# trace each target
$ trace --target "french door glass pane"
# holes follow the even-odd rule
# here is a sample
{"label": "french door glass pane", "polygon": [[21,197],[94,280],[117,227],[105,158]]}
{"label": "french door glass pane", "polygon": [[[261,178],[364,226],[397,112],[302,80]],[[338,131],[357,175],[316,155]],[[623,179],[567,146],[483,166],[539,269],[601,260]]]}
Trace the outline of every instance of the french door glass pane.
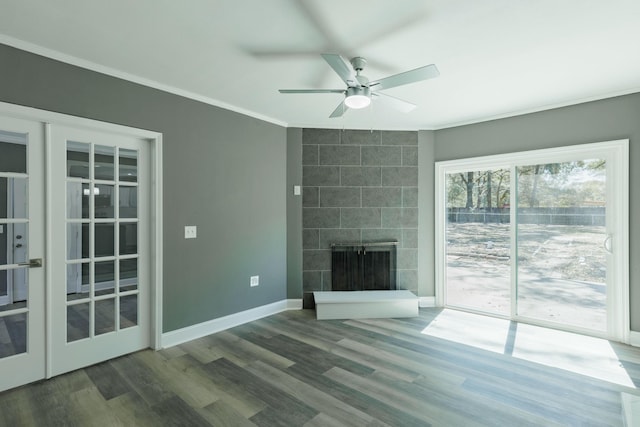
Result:
{"label": "french door glass pane", "polygon": [[94,251],[95,257],[108,257],[114,255],[115,228],[113,223],[99,223],[95,225],[95,246]]}
{"label": "french door glass pane", "polygon": [[137,182],[138,167],[137,162],[138,153],[136,150],[120,149],[119,152],[119,177],[120,181],[129,182]]}
{"label": "french door glass pane", "polygon": [[18,354],[25,353],[27,350],[27,313],[21,313],[0,318],[0,331],[0,359]]}
{"label": "french door glass pane", "polygon": [[137,213],[137,187],[125,186],[119,186],[119,214],[120,218],[137,218],[138,214]]}
{"label": "french door glass pane", "polygon": [[25,134],[4,131],[0,130],[0,154],[0,172],[19,173],[27,173],[27,135]]}
{"label": "french door glass pane", "polygon": [[605,217],[606,209],[605,201],[606,163],[601,158],[577,161],[531,165],[517,168],[518,275],[517,300],[517,315],[595,330],[606,331],[606,253],[603,247],[606,239]]}
{"label": "french door glass pane", "polygon": [[0,224],[4,232],[0,234],[0,265],[7,264],[15,264],[27,262],[29,246],[28,231],[28,223],[9,223],[7,224]]}
{"label": "french door glass pane", "polygon": [[120,298],[120,329],[124,329],[129,327],[136,326],[138,323],[137,317],[138,313],[138,295],[128,295]]}
{"label": "french door glass pane", "polygon": [[509,168],[446,174],[447,219],[446,224],[446,305],[454,306],[505,315],[510,315],[510,208],[509,204],[510,176]]}
{"label": "french door glass pane", "polygon": [[94,188],[95,217],[96,218],[114,218],[115,211],[114,206],[115,197],[113,185],[97,184]]}
{"label": "french door glass pane", "polygon": [[114,181],[114,163],[115,147],[95,145],[95,180],[105,180]]}
{"label": "french door glass pane", "polygon": [[72,182],[67,182],[67,218],[72,219],[84,219],[89,218],[89,199],[90,191],[89,184],[80,182]]}
{"label": "french door glass pane", "polygon": [[67,223],[67,260],[75,260],[89,257],[89,223]]}
{"label": "french door glass pane", "polygon": [[90,293],[89,292],[90,279],[89,275],[90,265],[89,263],[76,263],[67,265],[67,300],[71,301],[80,299],[89,298]]}
{"label": "french door glass pane", "polygon": [[110,298],[105,300],[99,300],[95,302],[95,335],[98,335],[115,331],[115,298]]}
{"label": "french door glass pane", "polygon": [[67,342],[71,342],[90,337],[89,336],[90,324],[90,303],[83,303],[79,304],[71,305],[67,307]]}
{"label": "french door glass pane", "polygon": [[[0,312],[26,308],[28,307],[28,269],[24,268],[13,268],[15,269],[4,270],[0,270],[0,281],[5,289],[5,298],[0,299]],[[0,337],[3,333],[0,329]],[[4,332],[10,334],[11,331]],[[6,338],[11,340],[11,337]]]}
{"label": "french door glass pane", "polygon": [[130,255],[138,253],[137,223],[120,223],[120,238],[119,251],[120,255]]}
{"label": "french door glass pane", "polygon": [[115,261],[106,261],[102,262],[95,262],[95,296],[102,295],[111,294],[115,292],[114,283],[115,285]]}
{"label": "french door glass pane", "polygon": [[78,142],[68,141],[67,144],[67,176],[70,177],[90,179],[89,157],[90,149],[90,144]]}
{"label": "french door glass pane", "polygon": [[[0,195],[4,195],[0,201],[0,218],[9,219],[19,219],[27,217],[27,198],[28,178],[0,177]],[[11,197],[11,204],[6,203],[9,197]]]}
{"label": "french door glass pane", "polygon": [[120,291],[122,292],[129,291],[137,289],[138,279],[138,258],[128,259],[120,260],[119,280],[120,284]]}

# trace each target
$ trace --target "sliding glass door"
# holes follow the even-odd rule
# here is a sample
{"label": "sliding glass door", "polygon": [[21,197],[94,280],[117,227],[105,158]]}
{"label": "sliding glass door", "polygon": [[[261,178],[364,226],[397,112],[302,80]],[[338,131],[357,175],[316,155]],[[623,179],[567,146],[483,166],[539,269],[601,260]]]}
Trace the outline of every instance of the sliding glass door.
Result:
{"label": "sliding glass door", "polygon": [[608,236],[606,226],[607,196],[606,192],[607,162],[602,158],[556,163],[534,164],[517,167],[517,272],[517,314],[524,317],[579,327],[602,332],[607,332],[607,293],[606,289]]}
{"label": "sliding glass door", "polygon": [[437,273],[436,299],[440,305],[608,337],[625,342],[628,335],[628,141],[602,143],[531,152],[437,163]]}
{"label": "sliding glass door", "polygon": [[510,209],[509,200],[511,172],[508,168],[482,170],[469,170],[447,173],[445,177],[447,199],[446,214],[446,249],[447,305],[508,316],[511,310],[510,251]]}

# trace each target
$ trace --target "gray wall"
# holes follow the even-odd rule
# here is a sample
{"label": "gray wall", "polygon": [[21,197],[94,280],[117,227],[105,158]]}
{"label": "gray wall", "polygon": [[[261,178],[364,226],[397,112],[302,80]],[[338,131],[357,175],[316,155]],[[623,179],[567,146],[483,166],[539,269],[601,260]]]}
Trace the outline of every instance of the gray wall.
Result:
{"label": "gray wall", "polygon": [[[630,292],[631,330],[640,331],[640,263],[636,262],[640,253],[640,225],[637,220],[640,216],[640,170],[637,166],[640,162],[640,93],[613,98],[504,119],[436,131],[435,136],[435,160],[440,161],[470,157],[498,154],[620,139],[630,139]],[[431,182],[433,187],[433,176]]]}
{"label": "gray wall", "polygon": [[303,155],[303,286],[305,307],[311,306],[311,292],[318,290],[331,290],[331,256],[330,243],[335,242],[365,242],[395,240],[399,241],[397,253],[397,287],[418,292],[418,132],[317,129],[303,129],[302,139]]}
{"label": "gray wall", "polygon": [[418,297],[435,296],[435,255],[434,251],[435,233],[435,211],[434,207],[435,193],[434,183],[435,171],[435,131],[423,130],[418,132],[418,144],[419,190],[418,198],[419,216],[418,255]]}
{"label": "gray wall", "polygon": [[[41,57],[0,44],[0,61],[3,65],[0,92],[1,101],[162,132],[164,136],[164,308],[164,332],[173,330],[287,298],[287,268],[286,129],[236,113]],[[184,240],[184,225],[198,225],[198,239]],[[249,288],[250,275],[260,275],[260,287]]]}

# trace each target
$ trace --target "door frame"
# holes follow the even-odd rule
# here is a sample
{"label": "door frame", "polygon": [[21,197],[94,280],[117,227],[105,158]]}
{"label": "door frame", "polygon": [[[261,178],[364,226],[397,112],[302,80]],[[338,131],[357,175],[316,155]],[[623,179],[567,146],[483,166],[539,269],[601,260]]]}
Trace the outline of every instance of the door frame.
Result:
{"label": "door frame", "polygon": [[[611,276],[607,278],[607,331],[603,337],[629,344],[630,337],[629,260],[629,139],[600,142],[479,157],[436,162],[435,167],[435,281],[435,290],[436,306],[444,307],[446,299],[446,195],[445,186],[446,174],[474,170],[482,170],[506,168],[512,170],[519,166],[544,162],[550,157],[559,162],[576,159],[576,155],[598,153],[607,150],[610,155],[607,160],[612,162],[621,180],[614,192],[612,180],[608,179],[606,184],[607,194],[612,194],[611,201],[612,215],[607,214],[606,233],[615,236],[612,240],[612,251],[620,255],[613,258]],[[514,309],[515,301],[512,296],[510,319],[545,326],[558,328],[558,325],[517,316]],[[516,284],[517,272],[517,263],[511,263],[511,292],[513,297]],[[569,326],[561,328],[569,331],[599,335],[591,331]],[[516,223],[516,209],[511,209],[511,225]],[[517,247],[511,244],[511,258],[515,259]],[[511,240],[515,243],[516,229],[511,226]],[[516,180],[512,179],[510,192],[513,198]]]}
{"label": "door frame", "polygon": [[[51,259],[54,252],[53,243],[49,236],[53,228],[51,210],[53,204],[51,170],[52,148],[51,127],[57,125],[62,125],[91,130],[117,133],[146,140],[149,144],[151,169],[150,188],[151,199],[150,204],[150,249],[150,277],[151,281],[150,292],[150,347],[156,350],[161,348],[162,327],[163,285],[163,272],[162,268],[163,250],[163,133],[53,112],[8,103],[0,102],[0,115],[43,123],[45,127],[44,140],[45,195],[45,259],[43,265],[45,272],[45,317],[46,321],[45,340],[50,343],[53,335],[52,308],[52,272],[46,262]],[[52,346],[46,345],[46,379],[51,377]]]}

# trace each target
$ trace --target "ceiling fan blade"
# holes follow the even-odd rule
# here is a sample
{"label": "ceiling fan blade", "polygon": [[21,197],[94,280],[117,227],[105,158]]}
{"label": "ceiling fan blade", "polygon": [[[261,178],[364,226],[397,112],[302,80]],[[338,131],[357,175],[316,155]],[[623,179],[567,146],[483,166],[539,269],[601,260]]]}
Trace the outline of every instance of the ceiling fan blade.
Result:
{"label": "ceiling fan blade", "polygon": [[417,107],[416,105],[411,103],[389,95],[382,93],[376,93],[378,92],[372,94],[372,96],[378,98],[385,103],[390,106],[402,112],[407,113],[413,110]]}
{"label": "ceiling fan blade", "polygon": [[342,89],[280,89],[279,92],[285,94],[292,94],[313,93],[339,93],[344,94],[346,90]]}
{"label": "ceiling fan blade", "polygon": [[378,91],[383,89],[387,89],[420,81],[436,77],[440,74],[437,68],[434,64],[424,66],[419,68],[370,82],[369,87],[373,90]]}
{"label": "ceiling fan blade", "polygon": [[349,87],[359,86],[355,71],[351,65],[343,59],[340,55],[334,54],[322,54],[322,56],[325,60],[331,67]]}
{"label": "ceiling fan blade", "polygon": [[349,108],[343,103],[345,102],[341,102],[329,117],[332,118],[342,117]]}

